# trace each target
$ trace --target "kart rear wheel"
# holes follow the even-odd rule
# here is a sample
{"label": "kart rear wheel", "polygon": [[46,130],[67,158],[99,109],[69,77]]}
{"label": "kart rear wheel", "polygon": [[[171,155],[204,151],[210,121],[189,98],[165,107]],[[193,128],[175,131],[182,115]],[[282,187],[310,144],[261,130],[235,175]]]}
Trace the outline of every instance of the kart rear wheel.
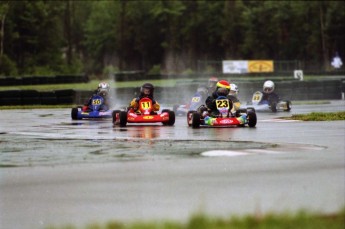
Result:
{"label": "kart rear wheel", "polygon": [[287,100],[289,101],[286,101],[286,110],[284,111],[290,111],[291,109],[291,101]]}
{"label": "kart rear wheel", "polygon": [[173,111],[168,110],[167,113],[168,111],[169,116],[169,120],[167,122],[163,122],[163,125],[173,126],[175,122],[175,112]]}
{"label": "kart rear wheel", "polygon": [[200,114],[195,112],[195,113],[192,114],[192,128],[199,128],[201,123]]}
{"label": "kart rear wheel", "polygon": [[127,112],[123,111],[120,111],[119,115],[120,123],[120,127],[126,127],[127,123]]}
{"label": "kart rear wheel", "polygon": [[71,112],[71,116],[72,120],[78,120],[78,108],[72,108]]}
{"label": "kart rear wheel", "polygon": [[255,127],[257,122],[257,118],[256,113],[252,111],[248,111],[247,116],[248,122],[248,126],[251,127]]}
{"label": "kart rear wheel", "polygon": [[272,102],[270,106],[271,111],[273,112],[277,112],[277,103],[273,102]]}
{"label": "kart rear wheel", "polygon": [[116,122],[116,117],[118,113],[119,115],[120,111],[121,110],[114,110],[112,113],[112,120],[114,125]]}

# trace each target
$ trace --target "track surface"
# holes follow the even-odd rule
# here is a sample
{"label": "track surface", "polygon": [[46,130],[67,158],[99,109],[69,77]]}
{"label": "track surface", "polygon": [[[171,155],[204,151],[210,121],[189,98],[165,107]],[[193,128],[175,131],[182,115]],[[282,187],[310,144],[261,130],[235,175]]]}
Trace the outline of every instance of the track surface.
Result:
{"label": "track surface", "polygon": [[345,110],[345,101],[333,101],[329,104],[313,105],[293,105],[291,112],[265,113],[257,113],[258,121],[256,128],[208,128],[192,129],[187,126],[185,117],[177,117],[174,127],[156,126],[129,126],[125,128],[113,127],[110,121],[71,121],[69,109],[35,110],[1,110],[0,131],[1,136],[0,145],[0,228],[43,228],[49,225],[65,225],[70,223],[79,226],[84,226],[93,222],[104,222],[117,219],[122,221],[171,219],[186,220],[194,213],[201,211],[211,215],[225,217],[232,215],[257,214],[276,212],[294,211],[302,209],[327,213],[336,211],[345,206],[345,161],[344,157],[345,145],[345,121],[319,122],[289,122],[277,119],[279,117],[320,111],[324,112]]}

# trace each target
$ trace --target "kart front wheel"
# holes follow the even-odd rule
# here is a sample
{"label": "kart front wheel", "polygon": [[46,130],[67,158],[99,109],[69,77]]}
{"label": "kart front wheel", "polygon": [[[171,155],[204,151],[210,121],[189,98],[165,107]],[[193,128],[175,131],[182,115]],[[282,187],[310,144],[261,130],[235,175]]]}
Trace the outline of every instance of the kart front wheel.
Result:
{"label": "kart front wheel", "polygon": [[256,113],[252,111],[248,111],[247,116],[248,122],[248,126],[251,127],[255,127],[257,122],[257,118]]}
{"label": "kart front wheel", "polygon": [[122,110],[119,114],[120,123],[120,127],[126,127],[127,123],[127,112],[123,111]]}
{"label": "kart front wheel", "polygon": [[113,124],[115,124],[117,120],[116,121],[117,118],[116,117],[120,112],[120,110],[114,110],[112,113],[112,118]]}
{"label": "kart front wheel", "polygon": [[192,124],[192,119],[193,113],[196,113],[196,111],[188,111],[187,116],[187,122],[188,126],[191,126]]}
{"label": "kart front wheel", "polygon": [[72,108],[71,112],[71,116],[72,120],[78,120],[78,108]]}
{"label": "kart front wheel", "polygon": [[201,123],[201,118],[199,113],[193,113],[192,116],[192,128],[199,128]]}

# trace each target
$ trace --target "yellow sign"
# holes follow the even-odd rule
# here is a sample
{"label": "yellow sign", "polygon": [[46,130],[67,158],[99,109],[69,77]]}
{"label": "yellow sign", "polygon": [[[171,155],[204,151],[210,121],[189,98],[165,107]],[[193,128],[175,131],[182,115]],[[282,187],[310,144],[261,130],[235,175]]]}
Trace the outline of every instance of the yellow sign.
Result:
{"label": "yellow sign", "polygon": [[153,119],[155,117],[151,116],[144,116],[143,119]]}
{"label": "yellow sign", "polygon": [[250,73],[257,72],[255,73],[262,72],[272,72],[274,71],[274,67],[273,62],[272,60],[250,60],[252,61],[248,61],[248,72]]}

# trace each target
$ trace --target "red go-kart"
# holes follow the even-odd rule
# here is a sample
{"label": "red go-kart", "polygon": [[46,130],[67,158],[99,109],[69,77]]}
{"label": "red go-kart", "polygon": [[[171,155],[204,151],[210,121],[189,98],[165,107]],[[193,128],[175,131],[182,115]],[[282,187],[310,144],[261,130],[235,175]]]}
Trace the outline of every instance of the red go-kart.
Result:
{"label": "red go-kart", "polygon": [[175,122],[175,114],[172,110],[164,109],[160,114],[153,111],[153,106],[151,98],[142,98],[139,102],[139,107],[136,111],[131,107],[129,107],[127,112],[118,110],[113,111],[112,116],[114,125],[119,125],[124,128],[128,123],[157,123],[161,122],[164,125],[172,126]]}

